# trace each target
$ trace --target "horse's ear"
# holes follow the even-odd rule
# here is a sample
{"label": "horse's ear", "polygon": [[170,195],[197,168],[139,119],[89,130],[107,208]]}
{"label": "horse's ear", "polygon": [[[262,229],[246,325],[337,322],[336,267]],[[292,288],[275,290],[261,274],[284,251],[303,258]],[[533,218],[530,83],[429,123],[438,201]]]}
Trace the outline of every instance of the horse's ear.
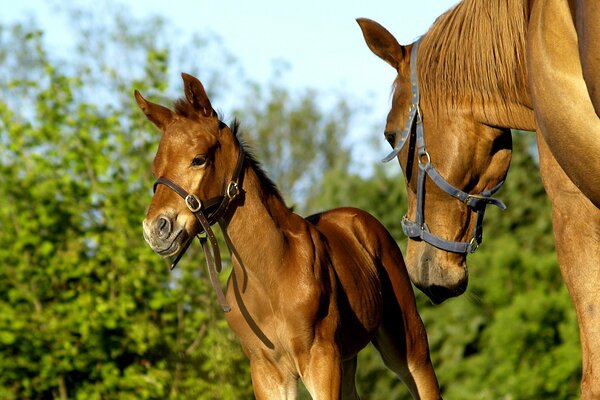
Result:
{"label": "horse's ear", "polygon": [[155,124],[158,128],[164,131],[167,125],[175,118],[175,114],[169,109],[165,107],[151,102],[146,100],[139,92],[135,89],[134,94],[137,104],[151,122]]}
{"label": "horse's ear", "polygon": [[196,78],[186,73],[182,73],[182,78],[184,82],[184,91],[186,99],[193,107],[196,111],[207,117],[212,116],[216,114],[212,107],[204,88],[201,82]]}
{"label": "horse's ear", "polygon": [[407,53],[405,47],[401,46],[392,34],[380,24],[372,20],[364,18],[358,18],[357,21],[362,31],[366,43],[372,52],[396,69],[399,68]]}

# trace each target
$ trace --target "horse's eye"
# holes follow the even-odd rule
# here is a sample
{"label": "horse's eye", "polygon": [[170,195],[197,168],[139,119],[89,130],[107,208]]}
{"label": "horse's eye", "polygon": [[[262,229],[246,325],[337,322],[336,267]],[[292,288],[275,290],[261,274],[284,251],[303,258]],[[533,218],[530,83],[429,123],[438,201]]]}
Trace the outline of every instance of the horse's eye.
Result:
{"label": "horse's eye", "polygon": [[191,165],[195,167],[203,166],[206,162],[207,161],[207,157],[204,155],[197,155],[192,161]]}
{"label": "horse's eye", "polygon": [[394,147],[396,139],[396,132],[394,131],[386,131],[384,134],[385,138],[392,147]]}

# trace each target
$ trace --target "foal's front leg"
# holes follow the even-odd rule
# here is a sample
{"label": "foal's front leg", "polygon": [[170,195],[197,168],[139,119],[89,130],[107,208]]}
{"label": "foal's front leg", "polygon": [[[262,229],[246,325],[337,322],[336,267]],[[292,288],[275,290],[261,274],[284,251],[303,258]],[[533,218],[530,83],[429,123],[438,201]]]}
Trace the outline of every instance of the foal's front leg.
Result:
{"label": "foal's front leg", "polygon": [[342,389],[342,362],[340,352],[336,342],[332,339],[332,335],[325,339],[317,333],[315,340],[309,350],[306,365],[302,368],[301,375],[304,385],[314,400],[337,400],[341,399]]}
{"label": "foal's front leg", "polygon": [[297,377],[282,368],[278,367],[272,360],[261,359],[259,360],[251,360],[250,364],[251,370],[251,375],[254,393],[257,400],[269,400],[273,399],[290,400],[295,400],[297,397]]}
{"label": "foal's front leg", "polygon": [[315,343],[311,349],[308,363],[302,374],[302,379],[306,388],[311,395],[313,400],[337,400],[341,399],[342,386],[342,364],[339,350],[333,341],[324,341],[321,343]]}

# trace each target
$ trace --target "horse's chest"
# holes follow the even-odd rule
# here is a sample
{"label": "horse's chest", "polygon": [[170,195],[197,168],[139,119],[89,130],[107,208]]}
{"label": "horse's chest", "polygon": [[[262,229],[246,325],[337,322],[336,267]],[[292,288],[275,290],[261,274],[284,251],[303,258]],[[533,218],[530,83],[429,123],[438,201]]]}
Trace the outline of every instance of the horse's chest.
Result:
{"label": "horse's chest", "polygon": [[227,297],[232,307],[231,312],[226,315],[229,325],[238,336],[244,346],[253,347],[257,346],[261,347],[272,348],[276,345],[280,347],[286,347],[303,338],[313,331],[318,318],[321,299],[317,292],[293,291],[282,292],[275,287],[270,290],[249,288],[243,293],[235,292],[235,288],[230,286]]}

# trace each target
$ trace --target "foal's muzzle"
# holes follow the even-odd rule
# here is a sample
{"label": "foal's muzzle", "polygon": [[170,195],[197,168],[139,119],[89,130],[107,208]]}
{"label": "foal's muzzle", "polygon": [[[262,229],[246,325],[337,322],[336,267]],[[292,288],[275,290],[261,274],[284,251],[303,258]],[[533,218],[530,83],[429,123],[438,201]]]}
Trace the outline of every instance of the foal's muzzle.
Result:
{"label": "foal's muzzle", "polygon": [[175,219],[167,215],[161,215],[152,221],[143,220],[143,234],[144,238],[153,251],[164,257],[172,256],[178,253],[188,240],[188,235],[184,228],[178,224]]}

